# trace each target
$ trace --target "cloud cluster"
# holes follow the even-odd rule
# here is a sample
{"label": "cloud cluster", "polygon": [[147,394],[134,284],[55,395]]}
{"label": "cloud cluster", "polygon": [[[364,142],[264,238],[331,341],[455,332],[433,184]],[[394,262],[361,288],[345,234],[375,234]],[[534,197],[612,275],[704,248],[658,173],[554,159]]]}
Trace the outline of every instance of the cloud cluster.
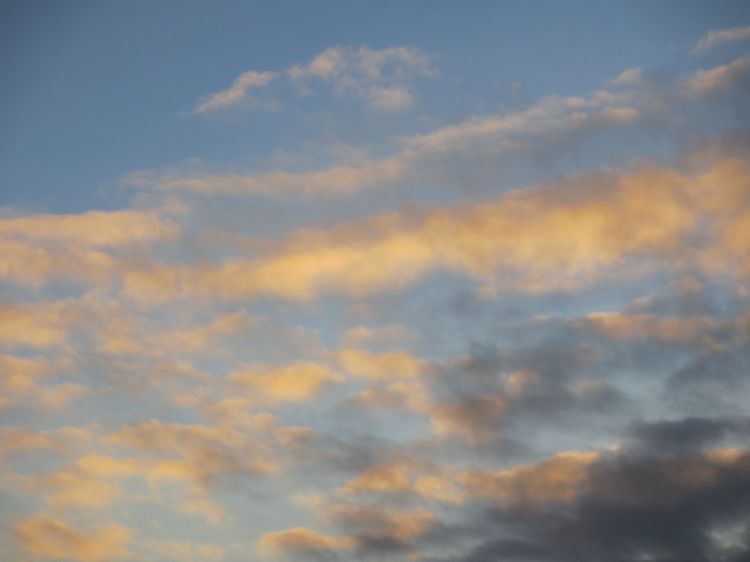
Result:
{"label": "cloud cluster", "polygon": [[[138,186],[137,205],[120,210],[61,215],[5,212],[0,219],[0,375],[0,493],[0,519],[8,523],[8,559],[92,561],[239,560],[438,562],[746,561],[750,552],[750,379],[750,155],[741,97],[750,69],[746,56],[674,80],[638,67],[627,70],[602,88],[581,96],[548,96],[520,108],[394,139],[387,152],[347,154],[330,165],[306,172],[293,167],[248,174],[138,174],[129,179]],[[333,47],[283,72],[245,72],[228,88],[200,101],[194,111],[202,116],[264,102],[264,93],[283,83],[306,95],[322,89],[384,111],[401,111],[413,104],[412,80],[435,75],[432,59],[416,49]],[[647,133],[661,127],[703,132],[701,142],[661,156],[573,167],[542,181],[504,182],[503,167],[529,164],[521,155],[561,154],[574,143],[615,143],[625,131]],[[743,37],[743,29],[708,33],[700,51]],[[490,187],[471,196],[457,183],[477,172]],[[305,194],[307,198],[234,197],[238,195]],[[377,206],[367,188],[388,186]],[[411,195],[429,189],[428,203]]]}
{"label": "cloud cluster", "polygon": [[368,107],[378,111],[397,112],[409,109],[414,104],[414,95],[409,84],[413,77],[434,77],[437,72],[432,66],[432,59],[418,49],[400,46],[381,49],[373,49],[366,47],[339,46],[326,49],[308,62],[291,65],[284,73],[269,71],[248,71],[241,74],[229,88],[214,93],[198,102],[192,112],[199,115],[208,115],[224,110],[240,107],[249,107],[271,109],[278,108],[280,103],[277,99],[256,97],[249,93],[268,87],[274,81],[284,77],[304,95],[312,95],[315,84],[324,84],[335,97],[352,96],[362,100]]}
{"label": "cloud cluster", "polygon": [[[640,69],[628,69],[605,87],[581,96],[546,96],[530,106],[503,114],[477,117],[404,138],[385,156],[379,155],[351,162],[344,160],[324,168],[299,172],[279,170],[250,173],[223,173],[137,172],[123,179],[125,184],[139,188],[155,189],[169,193],[193,193],[205,195],[234,194],[278,196],[303,194],[309,196],[350,194],[372,188],[427,180],[437,182],[442,174],[435,174],[434,169],[442,170],[446,161],[492,162],[497,161],[507,168],[509,164],[504,158],[535,152],[543,154],[564,152],[566,145],[577,144],[588,136],[595,137],[605,131],[626,130],[657,123],[668,129],[673,127],[681,109],[697,103],[718,102],[718,107],[724,107],[726,100],[720,97],[740,93],[748,83],[748,60],[746,56],[687,76],[666,81],[647,78]],[[342,80],[341,91],[346,92],[349,88],[362,89],[358,80],[349,79],[343,69],[349,68],[350,63],[332,62],[318,69],[311,63],[298,71],[299,79]],[[347,61],[347,56],[331,54],[332,61]],[[502,167],[494,166],[493,176],[501,175]],[[351,65],[369,67],[360,61]],[[366,76],[371,71],[362,69],[361,73]]]}

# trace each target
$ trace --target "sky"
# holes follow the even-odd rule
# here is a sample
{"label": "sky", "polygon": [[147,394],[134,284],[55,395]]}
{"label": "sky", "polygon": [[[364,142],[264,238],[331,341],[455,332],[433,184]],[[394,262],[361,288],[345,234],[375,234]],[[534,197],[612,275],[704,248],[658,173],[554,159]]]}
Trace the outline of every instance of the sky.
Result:
{"label": "sky", "polygon": [[0,559],[84,562],[741,562],[750,560],[750,6],[740,1],[212,2],[59,2],[5,2],[0,9]]}

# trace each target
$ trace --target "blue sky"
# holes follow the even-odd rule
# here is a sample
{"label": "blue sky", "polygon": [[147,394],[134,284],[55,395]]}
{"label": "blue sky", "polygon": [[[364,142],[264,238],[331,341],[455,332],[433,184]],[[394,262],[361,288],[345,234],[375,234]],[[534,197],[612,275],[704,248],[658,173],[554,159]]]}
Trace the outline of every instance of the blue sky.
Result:
{"label": "blue sky", "polygon": [[[623,3],[577,2],[565,5],[521,2],[456,4],[327,2],[308,5],[244,2],[222,4],[221,9],[204,2],[100,4],[42,2],[12,6],[5,9],[3,65],[7,68],[2,108],[7,134],[3,135],[3,203],[19,207],[39,201],[59,212],[108,207],[117,195],[116,180],[134,169],[155,168],[197,157],[219,165],[240,165],[252,158],[265,158],[279,150],[298,150],[303,143],[327,134],[357,145],[380,143],[390,135],[418,128],[420,113],[445,125],[476,115],[498,111],[551,94],[575,95],[595,89],[625,68],[644,65],[659,73],[692,68],[706,59],[686,61],[684,56],[706,29],[731,27],[748,15],[741,2],[633,2]],[[335,45],[367,45],[374,49],[397,45],[416,46],[437,59],[443,79],[420,84],[420,106],[414,115],[380,122],[381,116],[345,113],[345,108],[321,102],[331,114],[321,123],[309,123],[310,114],[294,111],[244,115],[237,123],[207,122],[187,116],[198,97],[223,87],[246,69],[280,70]]]}
{"label": "blue sky", "polygon": [[36,2],[3,6],[0,33],[4,87],[0,93],[0,556],[6,560],[263,562],[267,561],[528,562],[681,560],[739,562],[750,553],[750,355],[750,97],[750,9],[744,2],[265,2]]}

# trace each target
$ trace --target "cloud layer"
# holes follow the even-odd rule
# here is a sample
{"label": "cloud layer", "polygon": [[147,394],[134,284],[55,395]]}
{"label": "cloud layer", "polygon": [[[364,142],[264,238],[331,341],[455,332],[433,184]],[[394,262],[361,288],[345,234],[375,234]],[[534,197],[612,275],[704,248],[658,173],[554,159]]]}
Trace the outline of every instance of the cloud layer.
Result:
{"label": "cloud layer", "polygon": [[[241,560],[438,562],[543,561],[649,561],[741,562],[750,556],[750,148],[746,95],[750,59],[746,55],[672,76],[645,66],[617,70],[601,88],[578,95],[547,95],[498,112],[465,112],[459,121],[424,120],[361,148],[341,142],[320,148],[315,138],[255,169],[139,171],[121,181],[133,198],[124,208],[63,214],[4,209],[0,217],[0,482],[3,556],[17,560],[237,562]],[[399,113],[415,105],[417,79],[440,83],[434,56],[415,48],[334,46],[286,69],[244,72],[228,86],[198,101],[193,113],[206,116],[248,107],[301,103],[325,91],[341,106],[353,101],[375,112]],[[708,32],[695,49],[702,52],[746,37],[746,27]]]}

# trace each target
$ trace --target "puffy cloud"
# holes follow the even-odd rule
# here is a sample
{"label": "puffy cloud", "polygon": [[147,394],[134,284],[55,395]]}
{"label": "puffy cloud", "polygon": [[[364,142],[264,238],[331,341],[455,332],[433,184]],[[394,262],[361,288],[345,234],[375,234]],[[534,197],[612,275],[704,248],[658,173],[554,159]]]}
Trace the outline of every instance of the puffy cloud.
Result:
{"label": "puffy cloud", "polygon": [[[634,448],[581,455],[559,455],[533,465],[510,470],[497,489],[485,481],[477,490],[477,501],[487,506],[482,514],[465,522],[464,528],[481,540],[453,557],[430,559],[469,562],[488,562],[500,558],[566,561],[603,559],[634,560],[644,559],[709,561],[716,560],[742,560],[750,551],[749,531],[750,516],[748,451],[735,449],[688,450],[678,455],[663,455],[658,442],[644,443]],[[459,531],[451,540],[458,541],[463,533]],[[683,429],[696,426],[690,421]]]}
{"label": "puffy cloud", "polygon": [[105,444],[138,452],[141,456],[135,465],[130,465],[131,461],[118,461],[114,464],[108,459],[90,459],[87,470],[120,471],[129,470],[131,466],[139,466],[139,473],[151,487],[175,494],[172,504],[175,510],[188,515],[201,517],[214,524],[220,523],[224,516],[224,508],[211,497],[211,492],[240,478],[256,478],[277,472],[280,468],[272,448],[261,440],[257,434],[268,424],[255,423],[254,428],[233,423],[231,419],[217,425],[198,425],[166,423],[153,419],[146,422],[124,427],[106,437]]}
{"label": "puffy cloud", "polygon": [[132,209],[116,211],[93,211],[80,214],[62,215],[42,214],[0,218],[0,279],[22,285],[40,286],[52,280],[70,280],[99,285],[106,284],[121,266],[121,260],[116,254],[137,249],[149,248],[154,242],[174,240],[180,232],[176,222],[161,211]]}
{"label": "puffy cloud", "polygon": [[[49,384],[49,380],[70,368],[72,361],[65,357],[53,361],[40,357],[22,357],[10,355],[0,356],[0,408],[9,407],[18,407],[25,404],[30,404],[48,410],[56,410],[89,393],[90,389],[80,384],[69,382],[63,382],[56,384]],[[24,343],[31,343],[27,333]]]}
{"label": "puffy cloud", "polygon": [[475,496],[485,498],[492,498],[505,503],[549,502],[554,501],[569,501],[577,496],[579,486],[587,477],[590,464],[597,460],[597,453],[563,452],[536,464],[515,467],[510,469],[494,472],[466,472],[462,478],[467,489]]}
{"label": "puffy cloud", "polygon": [[299,556],[323,560],[329,559],[338,552],[349,547],[349,540],[319,533],[309,528],[299,527],[265,534],[259,540],[258,549],[262,555],[273,555],[295,559]]}
{"label": "puffy cloud", "polygon": [[310,81],[322,81],[330,84],[335,95],[342,95],[348,93],[358,96],[373,108],[385,111],[401,111],[411,107],[413,100],[413,95],[404,82],[411,76],[432,77],[436,72],[431,66],[431,58],[417,49],[404,47],[393,47],[380,50],[374,50],[367,47],[354,48],[350,47],[333,47],[324,51],[305,64],[293,65],[288,71],[289,78],[308,93]]}
{"label": "puffy cloud", "polygon": [[73,510],[101,510],[122,497],[123,493],[119,485],[114,480],[140,475],[148,468],[148,464],[131,459],[122,459],[90,453],[78,459],[74,464],[58,470],[27,478],[26,482],[30,489],[42,493],[47,504],[57,512],[64,513]]}
{"label": "puffy cloud", "polygon": [[230,373],[228,380],[239,388],[247,390],[251,395],[261,401],[267,401],[271,403],[284,402],[306,402],[317,396],[325,384],[339,382],[343,380],[341,376],[322,365],[310,362],[298,362],[286,366],[275,368],[263,368],[251,367]]}
{"label": "puffy cloud", "polygon": [[101,562],[112,560],[126,559],[133,556],[127,547],[131,539],[130,530],[115,523],[105,524],[85,529],[78,529],[68,526],[65,522],[45,513],[39,513],[18,521],[14,529],[14,535],[19,544],[34,558],[44,558],[56,560],[69,559],[84,562]]}
{"label": "puffy cloud", "polygon": [[14,398],[32,391],[36,388],[36,380],[55,371],[57,365],[43,358],[34,358],[5,355],[0,357],[0,398],[0,408],[11,404]]}
{"label": "puffy cloud", "polygon": [[352,540],[355,551],[359,556],[381,556],[415,552],[415,542],[428,533],[437,523],[437,518],[433,513],[425,509],[418,509],[407,511],[396,510],[377,505],[356,506],[358,505],[333,505],[325,514],[327,518],[342,528]]}
{"label": "puffy cloud", "polygon": [[42,431],[35,431],[20,427],[5,427],[0,434],[0,460],[12,453],[17,454],[21,452],[36,451],[47,451],[62,454],[74,452],[90,442],[91,436],[87,430],[75,427],[62,427],[58,429]]}
{"label": "puffy cloud", "polygon": [[63,512],[73,509],[100,509],[107,506],[120,497],[122,493],[118,486],[106,480],[94,477],[85,471],[76,468],[72,468],[35,477],[29,478],[29,483],[32,489],[44,493],[47,504],[56,511]]}
{"label": "puffy cloud", "polygon": [[450,504],[457,504],[463,501],[464,494],[458,482],[458,475],[455,471],[421,459],[399,456],[366,470],[349,480],[341,489],[344,494],[359,496],[383,495],[387,497],[402,497],[409,494],[428,500],[433,500]]}
{"label": "puffy cloud", "polygon": [[348,348],[337,351],[337,358],[343,369],[354,375],[374,379],[394,379],[415,377],[425,370],[426,363],[405,352],[395,352],[375,354],[364,349]]}
{"label": "puffy cloud", "polygon": [[411,78],[435,76],[436,72],[432,67],[430,57],[415,48],[393,47],[377,50],[364,46],[359,48],[349,47],[332,47],[323,51],[306,63],[292,65],[282,74],[271,71],[261,72],[248,70],[237,77],[230,87],[206,96],[197,103],[193,110],[193,114],[206,115],[237,107],[256,107],[273,110],[281,105],[277,99],[256,97],[250,93],[267,87],[281,76],[287,77],[304,95],[312,94],[311,83],[326,83],[335,96],[352,95],[361,99],[370,107],[377,110],[391,112],[403,111],[412,105],[414,97],[408,85]]}
{"label": "puffy cloud", "polygon": [[450,399],[432,404],[427,411],[431,423],[435,433],[441,436],[459,436],[475,443],[498,435],[497,429],[498,423],[507,409],[507,403],[502,397],[493,395],[470,395]]}
{"label": "puffy cloud", "polygon": [[18,346],[41,348],[61,347],[69,340],[71,328],[81,320],[71,301],[64,300],[54,302],[29,305],[0,305],[0,345],[11,347]]}

